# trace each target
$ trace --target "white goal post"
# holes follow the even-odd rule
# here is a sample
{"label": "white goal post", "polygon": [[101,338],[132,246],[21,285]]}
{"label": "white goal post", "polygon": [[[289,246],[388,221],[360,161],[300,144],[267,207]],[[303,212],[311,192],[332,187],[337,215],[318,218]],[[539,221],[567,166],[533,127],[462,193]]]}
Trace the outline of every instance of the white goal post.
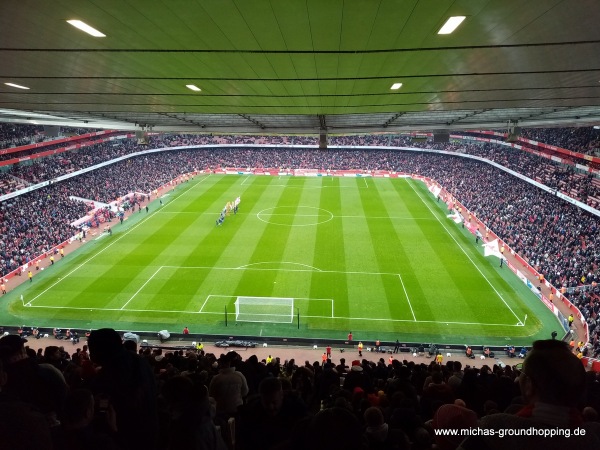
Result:
{"label": "white goal post", "polygon": [[294,298],[264,297],[258,297],[238,296],[235,302],[235,307],[236,321],[245,322],[258,322],[281,323],[292,323],[294,318]]}

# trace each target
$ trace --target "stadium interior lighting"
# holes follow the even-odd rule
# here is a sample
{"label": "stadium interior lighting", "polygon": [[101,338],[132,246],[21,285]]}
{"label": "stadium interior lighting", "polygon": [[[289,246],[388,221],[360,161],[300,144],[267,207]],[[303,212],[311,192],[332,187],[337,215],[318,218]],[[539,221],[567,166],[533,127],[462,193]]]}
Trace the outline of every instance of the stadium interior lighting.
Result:
{"label": "stadium interior lighting", "polygon": [[465,20],[466,16],[453,16],[449,18],[448,19],[438,32],[438,34],[450,34],[455,31],[458,26]]}
{"label": "stadium interior lighting", "polygon": [[86,33],[92,35],[90,36],[99,37],[106,37],[106,35],[94,28],[82,21],[78,20],[67,20],[67,24],[68,23]]}
{"label": "stadium interior lighting", "polygon": [[389,88],[392,90],[396,90],[400,89],[400,86],[401,88],[403,84],[401,83],[395,83]]}
{"label": "stadium interior lighting", "polygon": [[192,84],[189,84],[185,86],[187,87],[187,88],[193,91],[197,91],[198,92],[202,90],[198,87]]}
{"label": "stadium interior lighting", "polygon": [[28,87],[13,83],[7,82],[6,81],[5,85],[16,88],[20,89],[29,90],[30,88]]}

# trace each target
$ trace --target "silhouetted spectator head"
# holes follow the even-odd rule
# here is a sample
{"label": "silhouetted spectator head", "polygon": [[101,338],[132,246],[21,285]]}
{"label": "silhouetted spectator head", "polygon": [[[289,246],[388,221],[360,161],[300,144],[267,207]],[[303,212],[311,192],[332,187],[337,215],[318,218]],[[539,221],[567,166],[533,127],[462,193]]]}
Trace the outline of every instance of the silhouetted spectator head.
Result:
{"label": "silhouetted spectator head", "polygon": [[229,352],[224,354],[223,354],[219,357],[218,362],[218,366],[221,368],[229,368],[232,362],[235,357],[236,356]]}
{"label": "silhouetted spectator head", "polygon": [[587,407],[583,408],[582,413],[583,418],[585,422],[598,422],[598,420],[599,416],[597,411],[592,407]]}
{"label": "silhouetted spectator head", "polygon": [[44,359],[48,362],[56,361],[61,359],[62,356],[60,350],[58,346],[49,346],[44,349]]}
{"label": "silhouetted spectator head", "polygon": [[274,416],[279,412],[283,404],[283,387],[280,379],[276,378],[264,378],[259,385],[259,391],[261,403],[265,411],[269,414]]}
{"label": "silhouetted spectator head", "polygon": [[308,427],[306,440],[309,444],[311,449],[316,450],[337,448],[347,450],[360,450],[368,448],[367,443],[362,434],[362,428],[357,418],[348,409],[340,407],[334,407],[322,410],[315,415]]}
{"label": "silhouetted spectator head", "polygon": [[25,349],[24,344],[27,340],[17,335],[7,335],[0,338],[0,359],[7,365],[15,361],[25,358],[27,355]]}
{"label": "silhouetted spectator head", "polygon": [[67,394],[63,418],[68,424],[73,424],[81,422],[90,423],[94,416],[94,411],[95,401],[92,392],[86,389],[74,389]]}
{"label": "silhouetted spectator head", "polygon": [[523,362],[523,369],[519,381],[522,394],[528,403],[542,402],[556,405],[577,407],[585,391],[585,370],[579,359],[571,352],[567,343],[557,340],[539,340],[534,342],[532,348]]}
{"label": "silhouetted spectator head", "polygon": [[367,427],[378,427],[384,424],[384,417],[382,412],[380,408],[376,407],[370,407],[365,410],[364,415],[365,423]]}
{"label": "silhouetted spectator head", "polygon": [[123,342],[123,346],[126,350],[131,352],[133,353],[137,353],[137,344],[134,340],[128,339]]}
{"label": "silhouetted spectator head", "polygon": [[91,332],[88,341],[89,350],[92,361],[101,366],[114,359],[123,349],[121,336],[113,329],[109,328],[103,328]]}

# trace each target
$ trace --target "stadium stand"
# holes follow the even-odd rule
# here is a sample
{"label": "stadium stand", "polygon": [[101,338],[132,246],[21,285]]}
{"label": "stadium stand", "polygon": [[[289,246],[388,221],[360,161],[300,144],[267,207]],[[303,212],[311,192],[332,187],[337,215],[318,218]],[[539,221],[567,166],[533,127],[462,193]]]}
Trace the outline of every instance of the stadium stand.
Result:
{"label": "stadium stand", "polygon": [[[86,214],[89,207],[68,197],[73,196],[108,203],[128,192],[150,192],[185,172],[222,167],[249,167],[314,168],[322,170],[340,170],[358,168],[369,170],[387,170],[422,175],[435,179],[526,260],[554,286],[573,289],[586,284],[592,289],[575,291],[574,302],[584,313],[590,329],[590,341],[593,347],[592,355],[600,354],[600,326],[596,320],[600,305],[598,288],[599,274],[597,247],[598,233],[598,218],[482,162],[449,156],[418,154],[381,149],[358,150],[331,149],[327,152],[308,149],[211,148],[195,150],[178,150],[138,156],[54,185],[2,202],[0,208],[2,223],[2,241],[0,245],[0,269],[4,275],[69,238],[77,232],[70,224]],[[410,145],[471,154],[495,162],[583,200],[600,198],[598,179],[576,173],[552,162],[518,150],[491,145],[437,144],[430,142],[411,143],[408,136],[347,136],[331,138],[331,145],[404,146]],[[15,166],[0,177],[3,192],[11,192],[23,186],[140,151],[136,141],[129,139],[95,145],[55,157],[40,158],[36,163]],[[150,149],[186,145],[266,143],[272,138],[265,136],[247,137],[201,135],[191,136],[168,135],[150,137]],[[316,146],[316,137],[284,137],[275,138],[276,142]],[[539,239],[540,232],[552,238]],[[35,221],[30,218],[34,213],[40,213]]]}

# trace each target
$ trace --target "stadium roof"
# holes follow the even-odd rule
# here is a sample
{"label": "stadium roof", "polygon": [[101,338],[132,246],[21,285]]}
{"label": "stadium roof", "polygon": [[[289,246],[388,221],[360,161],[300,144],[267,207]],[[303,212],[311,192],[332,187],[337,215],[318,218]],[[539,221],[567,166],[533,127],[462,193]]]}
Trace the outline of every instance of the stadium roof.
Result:
{"label": "stadium roof", "polygon": [[[40,124],[176,131],[255,133],[421,131],[507,127],[511,121],[523,126],[600,125],[600,2],[596,0],[199,0],[1,0],[0,5],[0,121],[35,121]],[[450,16],[467,16],[454,33],[443,35],[437,33]],[[94,38],[66,22],[71,19],[83,20],[106,36]],[[403,83],[399,90],[390,89],[394,83]],[[193,91],[185,85],[196,85],[201,91]],[[29,89],[5,85],[9,82]]]}

